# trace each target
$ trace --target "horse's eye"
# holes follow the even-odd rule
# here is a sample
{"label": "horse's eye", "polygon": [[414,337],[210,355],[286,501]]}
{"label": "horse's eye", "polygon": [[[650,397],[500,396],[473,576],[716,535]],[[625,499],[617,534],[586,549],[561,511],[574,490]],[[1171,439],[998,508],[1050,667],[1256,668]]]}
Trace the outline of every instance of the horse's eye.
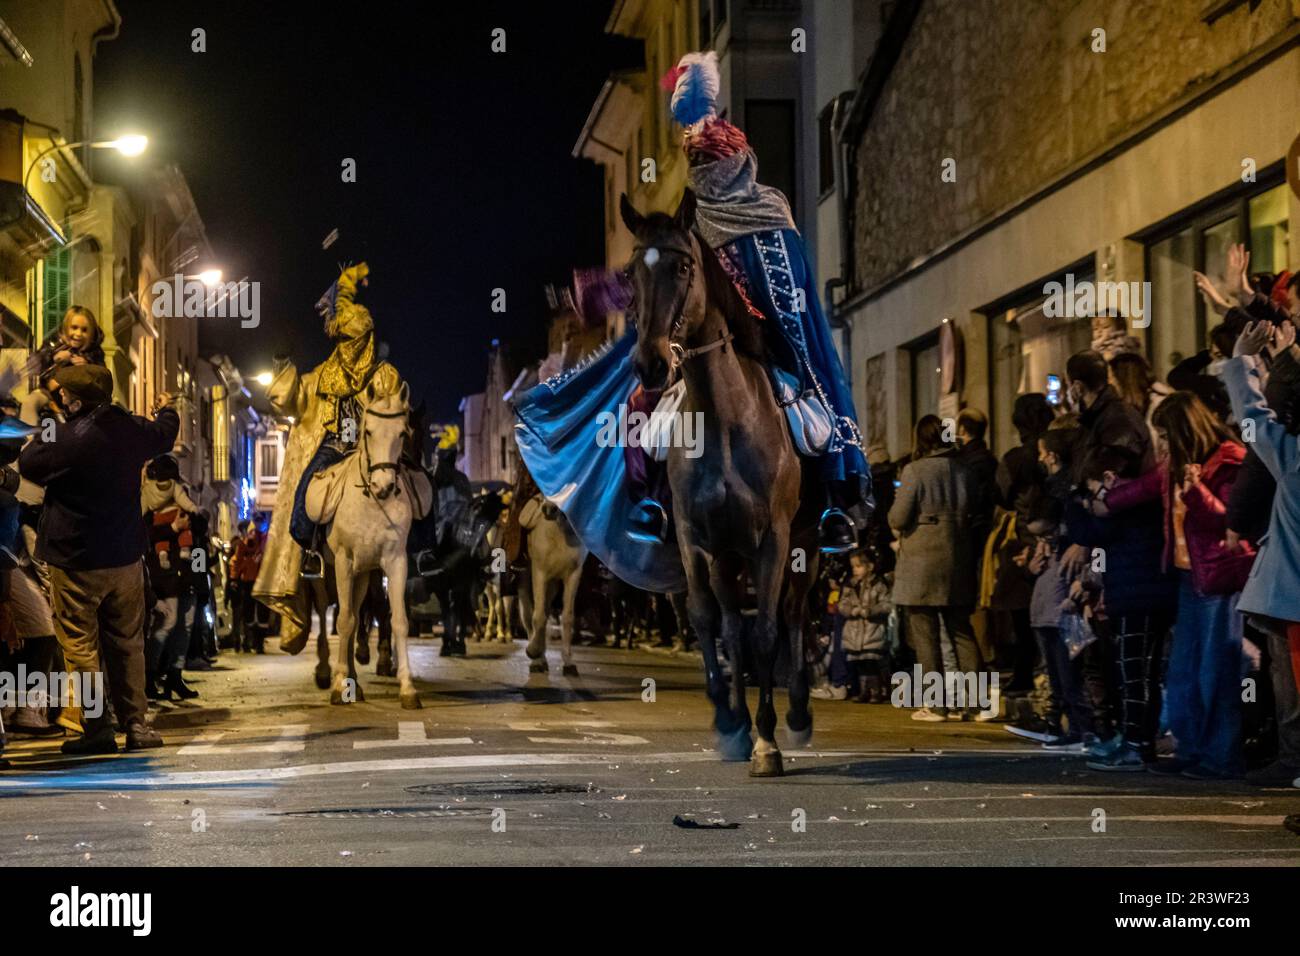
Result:
{"label": "horse's eye", "polygon": [[676,269],[678,276],[685,277],[689,272],[689,265],[684,261],[680,261],[677,265]]}

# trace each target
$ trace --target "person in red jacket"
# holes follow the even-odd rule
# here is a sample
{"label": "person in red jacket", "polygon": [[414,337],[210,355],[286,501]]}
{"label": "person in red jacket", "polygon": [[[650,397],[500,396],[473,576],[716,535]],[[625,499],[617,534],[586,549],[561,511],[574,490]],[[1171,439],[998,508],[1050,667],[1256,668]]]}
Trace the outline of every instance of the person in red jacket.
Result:
{"label": "person in red jacket", "polygon": [[251,631],[251,620],[255,609],[252,596],[252,589],[261,567],[265,541],[255,521],[250,520],[241,525],[241,535],[236,541],[230,566],[231,608],[232,627],[231,640],[235,650],[251,651],[255,649],[254,637]]}
{"label": "person in red jacket", "polygon": [[1179,391],[1165,398],[1153,413],[1152,424],[1166,453],[1157,470],[1129,483],[1115,484],[1107,493],[1104,506],[1112,515],[1159,496],[1165,503],[1165,566],[1176,568],[1180,581],[1178,610],[1166,680],[1168,726],[1177,741],[1177,758],[1160,762],[1150,769],[1201,779],[1236,778],[1245,770],[1241,750],[1241,681],[1243,674],[1243,627],[1235,606],[1255,556],[1249,544],[1233,553],[1224,544],[1228,500],[1246,451],[1233,432],[1191,392]]}

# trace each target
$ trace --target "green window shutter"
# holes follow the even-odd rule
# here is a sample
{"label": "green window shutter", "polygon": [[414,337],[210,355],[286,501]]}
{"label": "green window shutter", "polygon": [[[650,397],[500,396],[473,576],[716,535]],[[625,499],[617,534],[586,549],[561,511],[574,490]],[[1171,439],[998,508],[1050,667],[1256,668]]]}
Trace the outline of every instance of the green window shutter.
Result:
{"label": "green window shutter", "polygon": [[44,276],[44,299],[42,316],[41,344],[52,332],[60,327],[63,316],[70,304],[72,250],[66,246],[43,260]]}

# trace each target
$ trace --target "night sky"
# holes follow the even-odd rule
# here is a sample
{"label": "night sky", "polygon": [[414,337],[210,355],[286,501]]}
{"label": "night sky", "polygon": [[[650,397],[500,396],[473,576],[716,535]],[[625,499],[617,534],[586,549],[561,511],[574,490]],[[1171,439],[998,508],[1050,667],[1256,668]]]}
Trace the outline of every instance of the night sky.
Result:
{"label": "night sky", "polygon": [[[566,282],[572,267],[601,263],[603,199],[599,166],[569,154],[609,69],[640,62],[639,44],[602,33],[612,2],[421,4],[172,3],[117,0],[124,21],[120,37],[101,45],[95,61],[95,126],[98,137],[136,130],[150,136],[149,163],[177,163],[186,176],[224,278],[261,281],[261,326],[242,330],[235,319],[209,319],[200,343],[203,354],[229,353],[248,377],[269,367],[273,354],[285,351],[303,368],[322,360],[330,349],[312,305],[336,276],[339,260],[367,258],[373,273],[364,297],[393,362],[438,419],[454,418],[460,397],[483,388],[488,344],[497,336],[520,358],[540,357],[545,345],[545,282]],[[133,168],[116,157],[96,168],[105,179],[127,181]],[[492,28],[507,30],[507,53],[490,52]],[[191,53],[191,30],[206,29],[207,53]],[[357,183],[341,182],[343,158],[357,159]],[[491,312],[491,291],[506,289],[507,313]],[[337,226],[341,241],[322,251],[322,239]]]}

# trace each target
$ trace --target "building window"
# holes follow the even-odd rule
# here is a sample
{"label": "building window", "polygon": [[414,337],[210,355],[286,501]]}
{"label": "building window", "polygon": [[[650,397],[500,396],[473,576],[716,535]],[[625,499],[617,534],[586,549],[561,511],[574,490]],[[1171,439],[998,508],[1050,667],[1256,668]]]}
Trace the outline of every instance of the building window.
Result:
{"label": "building window", "polygon": [[[1049,378],[1054,376],[1063,392],[1065,385],[1065,365],[1070,355],[1090,348],[1092,336],[1090,316],[1049,318],[1043,314],[1045,298],[1040,285],[985,310],[989,324],[990,370],[990,446],[1000,455],[1019,443],[1019,437],[1012,423],[1012,413],[1016,399],[1021,395],[1032,393],[1050,393]],[[1072,271],[1075,284],[1093,280],[1093,270]],[[1067,282],[1064,274],[1045,281]]]}
{"label": "building window", "polygon": [[827,195],[835,186],[834,162],[835,158],[835,145],[833,131],[834,102],[833,100],[820,111],[818,118],[818,188],[819,198]]}
{"label": "building window", "polygon": [[39,337],[41,345],[54,331],[60,329],[63,316],[69,306],[72,280],[72,265],[71,232],[65,231],[70,243],[43,259],[43,294],[42,327]]}
{"label": "building window", "polygon": [[1161,226],[1142,238],[1146,246],[1146,275],[1151,284],[1150,321],[1147,346],[1156,373],[1163,379],[1176,364],[1204,348],[1208,326],[1218,322],[1218,316],[1207,314],[1205,304],[1194,288],[1193,271],[1202,272],[1217,282],[1225,269],[1228,247],[1237,242],[1246,243],[1251,255],[1250,272],[1280,272],[1289,261],[1287,185],[1280,181],[1281,171],[1276,171],[1245,192],[1230,197],[1213,199]]}
{"label": "building window", "polygon": [[795,104],[793,100],[746,100],[744,118],[750,145],[758,158],[761,181],[782,191],[789,200],[793,214],[798,220],[796,183],[797,177],[795,135]]}

